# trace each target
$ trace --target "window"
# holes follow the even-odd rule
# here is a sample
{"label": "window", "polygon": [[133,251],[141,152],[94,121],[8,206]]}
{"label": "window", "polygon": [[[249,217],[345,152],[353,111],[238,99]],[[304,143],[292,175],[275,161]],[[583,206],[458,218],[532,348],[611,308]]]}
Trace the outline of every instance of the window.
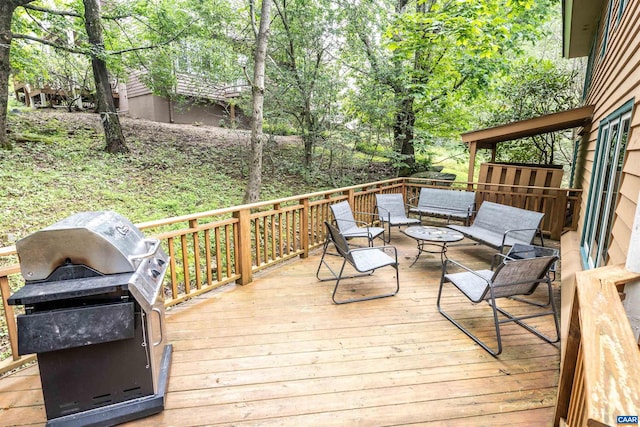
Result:
{"label": "window", "polygon": [[596,28],[596,33],[594,37],[590,51],[585,75],[585,79],[583,88],[582,99],[584,101],[588,94],[591,84],[593,72],[594,64],[596,57],[596,47],[598,36]]}
{"label": "window", "polygon": [[585,268],[594,268],[607,264],[607,252],[617,203],[623,165],[629,133],[633,103],[633,99],[600,123],[588,199],[582,239],[582,255]]}
{"label": "window", "polygon": [[620,0],[619,5],[618,15],[617,20],[620,21],[626,7],[628,0]]}
{"label": "window", "polygon": [[602,57],[605,55],[606,51],[609,34],[610,26],[612,11],[612,6],[613,0],[611,0],[608,4],[607,12],[606,16],[606,20],[604,24],[603,36],[601,46],[600,56]]}

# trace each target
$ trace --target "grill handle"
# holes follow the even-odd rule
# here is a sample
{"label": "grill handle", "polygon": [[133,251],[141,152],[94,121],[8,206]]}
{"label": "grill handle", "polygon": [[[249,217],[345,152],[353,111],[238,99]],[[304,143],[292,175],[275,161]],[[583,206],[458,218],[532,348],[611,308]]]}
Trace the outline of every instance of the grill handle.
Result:
{"label": "grill handle", "polygon": [[154,312],[158,315],[159,321],[159,327],[160,337],[158,341],[153,343],[154,347],[159,345],[162,343],[163,339],[163,329],[164,331],[163,317],[164,317],[160,309],[159,309],[155,307],[151,309]]}
{"label": "grill handle", "polygon": [[153,238],[147,238],[143,240],[145,244],[149,246],[149,250],[145,253],[141,254],[129,255],[128,258],[133,264],[133,260],[145,259],[150,257],[154,255],[158,250],[160,246],[160,240]]}

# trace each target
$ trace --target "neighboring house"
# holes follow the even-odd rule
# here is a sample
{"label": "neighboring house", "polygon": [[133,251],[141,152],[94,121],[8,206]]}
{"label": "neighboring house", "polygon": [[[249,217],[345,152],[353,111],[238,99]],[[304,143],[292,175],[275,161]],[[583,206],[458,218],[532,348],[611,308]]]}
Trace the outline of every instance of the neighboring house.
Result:
{"label": "neighboring house", "polygon": [[142,77],[143,73],[138,71],[130,74],[128,78],[127,89],[129,108],[128,112],[131,117],[140,118],[161,122],[189,124],[196,123],[217,126],[231,126],[248,127],[248,120],[233,103],[232,99],[238,97],[244,87],[243,84],[229,85],[212,85],[191,74],[183,73],[177,75],[177,84],[175,90],[177,100],[173,100],[153,94],[150,88],[144,84]]}

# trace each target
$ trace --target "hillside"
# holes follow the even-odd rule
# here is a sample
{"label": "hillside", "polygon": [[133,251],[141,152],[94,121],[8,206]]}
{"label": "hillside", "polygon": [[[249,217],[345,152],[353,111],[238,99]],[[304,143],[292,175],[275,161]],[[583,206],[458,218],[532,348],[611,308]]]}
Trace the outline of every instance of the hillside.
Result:
{"label": "hillside", "polygon": [[[115,210],[135,222],[180,215],[241,204],[248,171],[247,163],[249,131],[203,126],[166,124],[122,117],[122,126],[130,153],[126,155],[110,155],[102,151],[104,143],[99,116],[91,113],[70,113],[48,110],[9,113],[9,133],[15,149],[0,152],[0,247],[14,244],[16,240],[76,212],[94,210]],[[391,175],[384,165],[370,165],[366,160],[356,160],[358,156],[333,155],[319,156],[316,167],[308,172],[302,165],[302,144],[298,137],[275,137],[265,146],[262,199],[266,200],[328,188],[381,179]],[[330,174],[325,163],[331,161]]]}

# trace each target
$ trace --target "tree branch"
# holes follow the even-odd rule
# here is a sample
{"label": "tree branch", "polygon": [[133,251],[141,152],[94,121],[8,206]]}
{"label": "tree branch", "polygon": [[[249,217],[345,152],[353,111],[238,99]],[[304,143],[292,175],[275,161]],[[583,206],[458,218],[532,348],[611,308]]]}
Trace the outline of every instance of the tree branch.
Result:
{"label": "tree branch", "polygon": [[184,33],[186,32],[187,28],[183,28],[182,30],[175,34],[170,38],[161,42],[161,43],[150,45],[130,48],[117,51],[106,52],[111,55],[119,55],[125,53],[133,52],[142,50],[153,49],[158,47],[167,45],[176,40]]}
{"label": "tree branch", "polygon": [[[65,11],[55,10],[37,6],[30,4],[26,4],[21,6],[25,9],[62,16],[66,16],[84,19],[84,15],[75,12],[69,11]],[[131,17],[131,15],[125,15],[115,16],[105,15],[101,17],[102,19],[113,20],[125,19],[126,18]]]}
{"label": "tree branch", "polygon": [[56,43],[49,40],[23,34],[13,34],[13,39],[24,39],[37,42],[43,44],[51,46],[55,48],[63,50],[70,53],[81,54],[85,55],[89,53],[87,50],[75,48],[68,46]]}
{"label": "tree branch", "polygon": [[255,0],[251,0],[249,1],[250,9],[250,14],[251,26],[253,30],[255,40],[259,39],[258,38],[259,31],[256,23],[255,8]]}

